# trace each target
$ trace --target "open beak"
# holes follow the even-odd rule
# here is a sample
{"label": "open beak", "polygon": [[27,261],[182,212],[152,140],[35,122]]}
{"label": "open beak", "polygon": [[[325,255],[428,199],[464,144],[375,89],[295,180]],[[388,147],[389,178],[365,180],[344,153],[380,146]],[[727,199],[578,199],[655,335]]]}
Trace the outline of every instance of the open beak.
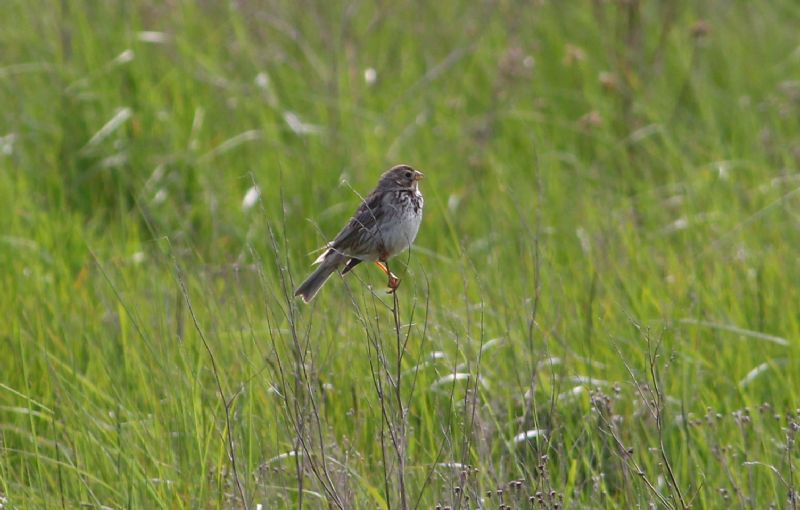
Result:
{"label": "open beak", "polygon": [[418,171],[417,170],[414,179],[416,181],[418,181],[424,179],[424,174]]}

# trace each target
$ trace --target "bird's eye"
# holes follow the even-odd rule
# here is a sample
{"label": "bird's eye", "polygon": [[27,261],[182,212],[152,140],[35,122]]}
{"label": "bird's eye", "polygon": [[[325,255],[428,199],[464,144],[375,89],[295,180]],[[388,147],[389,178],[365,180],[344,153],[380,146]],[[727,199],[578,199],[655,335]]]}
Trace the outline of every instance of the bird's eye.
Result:
{"label": "bird's eye", "polygon": [[412,177],[412,173],[409,171],[408,170],[405,174],[406,179],[407,178],[411,178]]}

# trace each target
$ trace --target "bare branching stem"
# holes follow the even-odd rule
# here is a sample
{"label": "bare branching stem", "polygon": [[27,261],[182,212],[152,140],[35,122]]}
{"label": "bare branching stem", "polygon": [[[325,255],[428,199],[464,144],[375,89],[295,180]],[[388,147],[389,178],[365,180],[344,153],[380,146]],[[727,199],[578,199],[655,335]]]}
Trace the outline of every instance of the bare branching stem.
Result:
{"label": "bare branching stem", "polygon": [[401,330],[400,309],[397,290],[392,294],[393,298],[392,313],[394,321],[394,330],[396,342],[396,348],[395,383],[394,387],[396,404],[396,438],[394,442],[398,465],[398,485],[401,510],[408,510],[408,501],[405,474],[406,452],[406,409],[403,403],[401,378],[402,374],[402,360],[408,336],[404,342]]}
{"label": "bare branching stem", "polygon": [[234,479],[234,483],[236,487],[244,509],[249,510],[249,505],[242,482],[239,475],[239,471],[237,465],[233,427],[231,416],[231,408],[235,399],[235,396],[229,400],[226,398],[218,368],[216,359],[204,332],[200,324],[192,305],[188,290],[181,272],[179,265],[175,262],[176,275],[183,297],[188,309],[195,328],[209,357],[218,395],[223,405],[225,418],[225,426],[226,448]]}

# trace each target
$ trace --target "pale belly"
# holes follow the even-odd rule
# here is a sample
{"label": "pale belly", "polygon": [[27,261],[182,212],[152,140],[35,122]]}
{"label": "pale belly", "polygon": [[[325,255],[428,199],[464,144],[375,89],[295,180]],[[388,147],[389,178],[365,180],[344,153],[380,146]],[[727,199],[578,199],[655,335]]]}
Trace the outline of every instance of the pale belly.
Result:
{"label": "pale belly", "polygon": [[384,247],[390,257],[395,255],[409,248],[415,239],[421,222],[422,214],[411,214],[404,215],[402,221],[395,222],[392,226],[383,229],[382,235]]}

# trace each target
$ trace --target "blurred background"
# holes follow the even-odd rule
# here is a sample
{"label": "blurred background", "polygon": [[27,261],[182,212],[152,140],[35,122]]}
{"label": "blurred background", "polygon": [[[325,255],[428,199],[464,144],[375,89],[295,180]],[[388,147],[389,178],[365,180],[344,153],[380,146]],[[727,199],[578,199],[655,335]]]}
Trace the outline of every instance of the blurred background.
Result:
{"label": "blurred background", "polygon": [[[791,0],[769,2],[656,0],[371,2],[355,1],[10,1],[3,3],[0,31],[0,395],[0,509],[39,508],[482,508],[795,507],[798,417],[800,237],[800,4]],[[425,217],[414,249],[393,265],[404,281],[397,302],[383,294],[384,275],[362,266],[346,279],[333,278],[310,307],[291,298],[319,248],[339,230],[384,169],[406,162],[424,172]]]}

